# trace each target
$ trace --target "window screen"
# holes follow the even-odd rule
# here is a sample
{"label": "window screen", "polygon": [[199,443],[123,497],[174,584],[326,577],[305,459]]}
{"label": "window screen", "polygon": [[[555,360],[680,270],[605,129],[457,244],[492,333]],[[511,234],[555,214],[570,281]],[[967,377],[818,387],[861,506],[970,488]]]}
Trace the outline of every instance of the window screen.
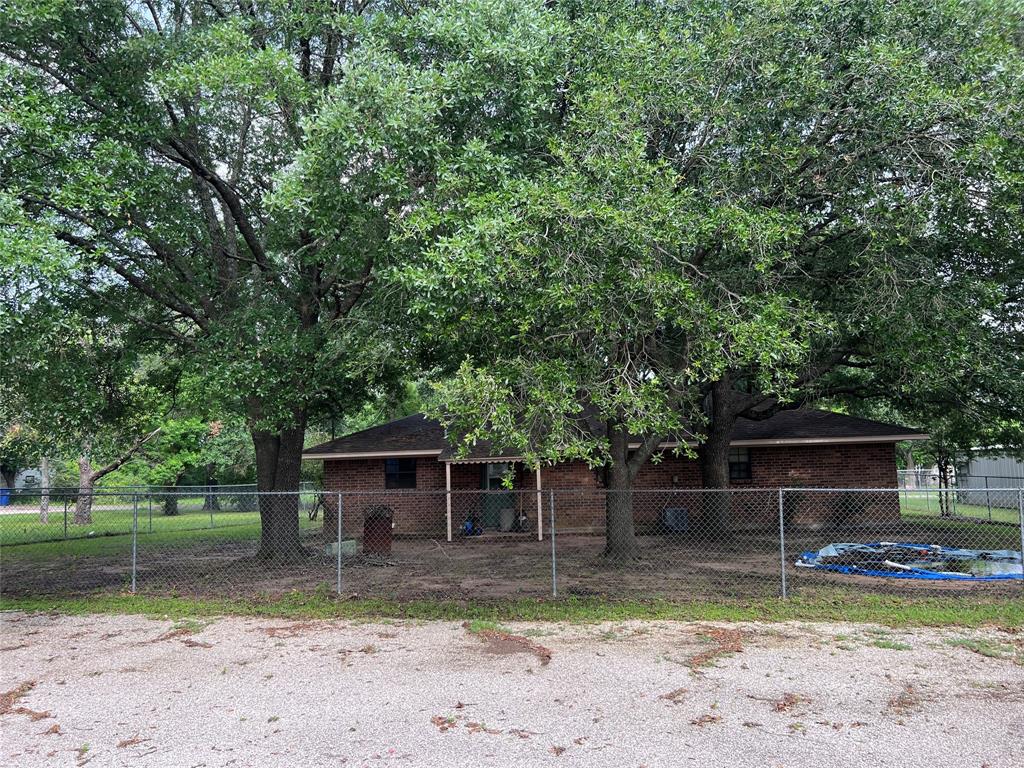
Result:
{"label": "window screen", "polygon": [[385,488],[390,489],[407,489],[416,487],[416,458],[390,458],[385,460]]}
{"label": "window screen", "polygon": [[750,456],[750,452],[748,448],[732,448],[729,452],[729,474],[730,480],[748,480],[752,478],[752,473]]}

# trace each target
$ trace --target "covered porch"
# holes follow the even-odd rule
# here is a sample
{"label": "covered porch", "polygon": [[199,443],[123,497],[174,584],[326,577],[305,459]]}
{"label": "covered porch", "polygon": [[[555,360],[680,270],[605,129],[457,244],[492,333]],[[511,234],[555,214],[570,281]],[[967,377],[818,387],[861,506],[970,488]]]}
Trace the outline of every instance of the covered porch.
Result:
{"label": "covered porch", "polygon": [[476,457],[458,458],[446,450],[437,460],[444,463],[445,493],[446,537],[450,543],[455,535],[476,536],[495,533],[535,533],[537,541],[544,539],[544,498],[541,468],[530,469],[519,457]]}

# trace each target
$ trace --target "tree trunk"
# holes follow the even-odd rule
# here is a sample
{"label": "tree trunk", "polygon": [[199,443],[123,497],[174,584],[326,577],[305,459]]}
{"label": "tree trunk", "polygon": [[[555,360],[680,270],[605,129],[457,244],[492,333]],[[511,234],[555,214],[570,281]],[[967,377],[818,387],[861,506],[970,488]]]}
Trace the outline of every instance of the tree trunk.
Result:
{"label": "tree trunk", "polygon": [[632,558],[636,552],[636,544],[633,509],[632,478],[628,464],[628,437],[625,430],[617,426],[610,429],[611,463],[606,472],[606,544],[604,555],[610,559],[625,560]]}
{"label": "tree trunk", "polygon": [[255,450],[261,524],[261,540],[257,558],[292,562],[306,557],[299,540],[299,485],[302,453],[307,417],[305,411],[299,411],[290,427],[277,431],[255,430],[251,432]]}
{"label": "tree trunk", "polygon": [[90,459],[87,455],[79,456],[78,462],[79,474],[78,490],[73,521],[77,525],[88,525],[92,523],[92,509],[95,478]]}
{"label": "tree trunk", "polygon": [[905,466],[904,483],[904,489],[913,490],[917,488],[917,482],[916,463],[914,457],[912,446],[906,444],[902,449]]}
{"label": "tree trunk", "polygon": [[176,516],[179,514],[178,503],[178,497],[174,491],[166,492],[164,497],[163,512],[164,516]]}
{"label": "tree trunk", "polygon": [[49,521],[50,487],[50,471],[48,458],[43,457],[40,463],[42,484],[40,498],[40,523],[46,525]]}
{"label": "tree trunk", "polygon": [[726,491],[730,487],[729,466],[729,452],[732,432],[738,417],[730,410],[728,397],[730,384],[726,379],[712,387],[707,440],[697,448],[703,488],[711,492],[704,494],[703,502],[705,527],[701,532],[714,537],[723,537],[729,535],[731,528],[731,495]]}
{"label": "tree trunk", "polygon": [[13,492],[15,488],[16,479],[19,471],[17,467],[4,465],[6,466],[0,467],[0,488],[6,488]]}
{"label": "tree trunk", "polygon": [[90,456],[90,445],[87,441],[83,446],[83,451],[78,460],[79,476],[79,484],[74,517],[74,524],[88,525],[92,523],[91,513],[92,509],[94,485],[98,480],[121,467],[133,456],[150,440],[160,433],[162,428],[158,428],[136,440],[130,448],[109,464],[99,469],[93,469]]}
{"label": "tree trunk", "polygon": [[939,505],[941,517],[949,517],[953,516],[952,493],[950,490],[950,461],[948,457],[940,456],[937,460],[937,464],[939,475]]}

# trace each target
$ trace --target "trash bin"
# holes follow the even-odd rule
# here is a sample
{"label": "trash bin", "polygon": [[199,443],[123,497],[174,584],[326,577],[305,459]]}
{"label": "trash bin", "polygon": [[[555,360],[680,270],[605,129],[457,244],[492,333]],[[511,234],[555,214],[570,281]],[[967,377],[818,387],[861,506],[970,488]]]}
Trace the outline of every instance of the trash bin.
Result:
{"label": "trash bin", "polygon": [[500,530],[503,532],[511,532],[516,522],[516,510],[511,507],[506,507],[501,509],[499,518],[500,522]]}
{"label": "trash bin", "polygon": [[8,506],[10,503],[10,489],[4,488],[0,488],[0,506]]}
{"label": "trash bin", "polygon": [[364,554],[385,555],[390,555],[392,549],[393,527],[394,514],[392,508],[385,506],[370,507],[365,513],[364,518],[363,549]]}

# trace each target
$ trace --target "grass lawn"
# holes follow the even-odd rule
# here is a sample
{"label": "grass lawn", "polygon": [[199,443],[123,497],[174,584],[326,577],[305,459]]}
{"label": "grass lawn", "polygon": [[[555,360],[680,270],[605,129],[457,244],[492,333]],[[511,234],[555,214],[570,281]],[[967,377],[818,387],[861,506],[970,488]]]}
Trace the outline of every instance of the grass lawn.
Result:
{"label": "grass lawn", "polygon": [[[161,519],[161,526],[154,517],[154,528],[152,534],[140,524],[138,547],[141,554],[150,549],[179,547],[186,550],[195,542],[205,546],[231,541],[258,541],[260,537],[259,513],[254,512],[244,513],[222,513],[216,517],[216,528],[209,528],[209,513],[187,514]],[[98,532],[95,536],[26,543],[13,546],[5,545],[4,558],[9,560],[32,561],[56,560],[70,556],[79,557],[94,557],[113,556],[130,551],[131,543],[130,533],[116,528],[100,533],[101,528],[95,525],[87,528]],[[300,530],[319,529],[323,522],[317,520],[312,522],[304,512],[299,515]]]}
{"label": "grass lawn", "polygon": [[401,602],[367,599],[338,599],[326,584],[313,592],[294,592],[278,597],[223,599],[193,599],[122,594],[79,597],[1,598],[0,609],[75,614],[102,613],[140,614],[154,617],[180,619],[224,615],[258,616],[321,620],[326,619],[374,620],[386,619],[484,621],[549,621],[590,622],[631,620],[731,621],[812,621],[869,622],[892,626],[996,626],[1012,631],[1024,625],[1024,601],[992,600],[956,601],[955,606],[943,598],[908,598],[900,596],[866,595],[855,590],[833,590],[819,597],[782,599],[770,598],[746,601],[694,601],[689,603],[607,599],[603,598],[523,599],[496,602],[476,601],[419,601]]}
{"label": "grass lawn", "polygon": [[[91,539],[120,535],[126,536],[131,533],[134,513],[132,502],[126,503],[118,497],[97,497],[92,513],[92,523],[88,525],[77,525],[73,523],[74,505],[70,503],[67,512],[67,528],[65,537],[65,513],[63,504],[52,504],[48,524],[41,523],[37,509],[15,512],[10,508],[0,508],[0,547],[35,542],[53,542],[65,539]],[[152,535],[233,527],[259,526],[259,513],[255,511],[202,511],[202,497],[184,497],[179,501],[178,514],[171,516],[164,515],[162,502],[140,499],[138,514],[139,534]],[[300,512],[300,519],[311,525],[319,525],[319,521],[311,524],[305,512]]]}
{"label": "grass lawn", "polygon": [[[956,517],[989,520],[993,522],[1017,523],[1019,519],[1018,509],[1007,507],[957,503],[953,492],[950,496],[953,502],[953,512]],[[938,494],[920,491],[900,491],[901,514],[906,517],[915,516],[938,517],[940,512]],[[1016,498],[1008,498],[1006,493],[1000,494],[992,493],[993,501],[1016,504]],[[972,491],[976,498],[982,498],[984,492]]]}

